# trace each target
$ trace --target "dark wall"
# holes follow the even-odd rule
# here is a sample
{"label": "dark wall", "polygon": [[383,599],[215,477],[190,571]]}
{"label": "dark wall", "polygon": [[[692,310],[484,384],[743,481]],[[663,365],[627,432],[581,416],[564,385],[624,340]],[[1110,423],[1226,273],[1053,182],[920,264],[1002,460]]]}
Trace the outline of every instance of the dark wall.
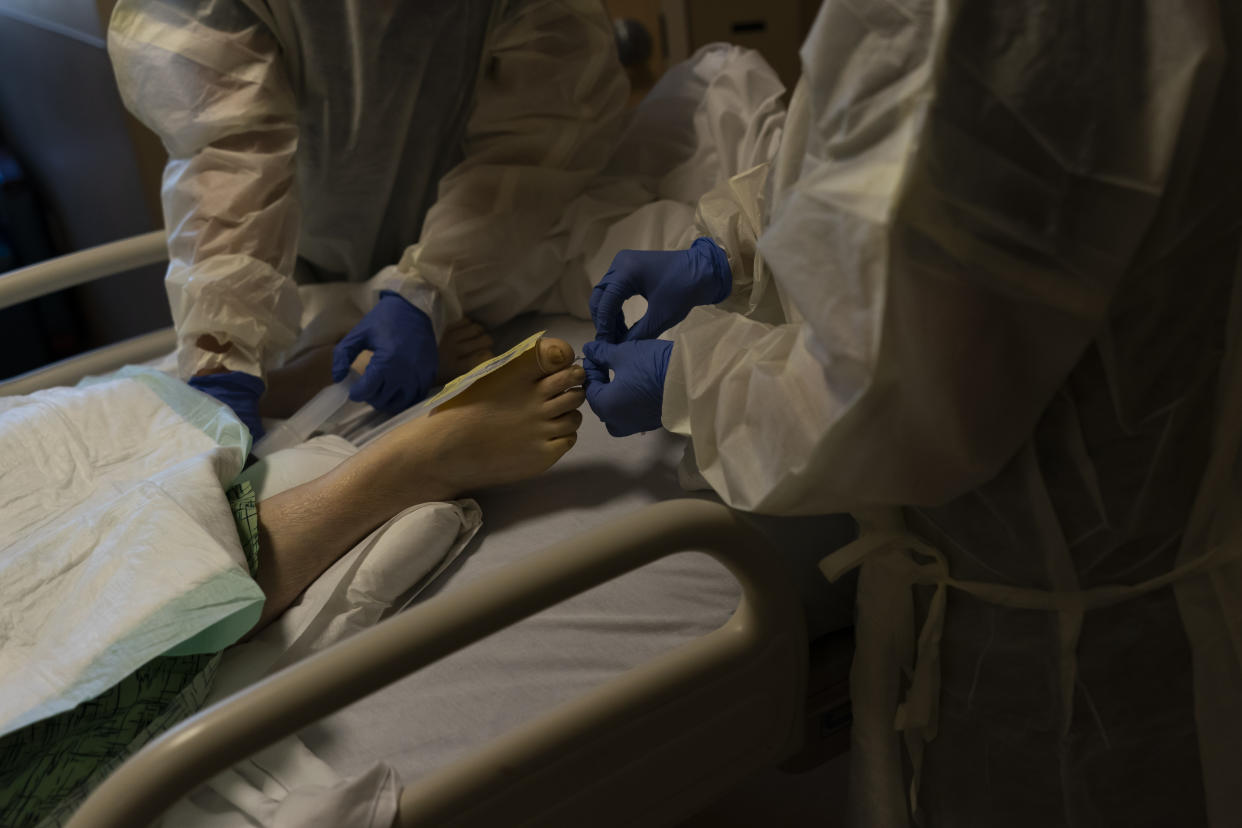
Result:
{"label": "dark wall", "polygon": [[[37,250],[40,243],[32,237],[16,237],[42,225],[50,252],[58,255],[159,228],[158,208],[145,196],[131,127],[119,97],[105,48],[105,32],[94,0],[0,0],[0,139],[23,170],[24,185],[38,217],[7,222],[10,250]],[[91,348],[171,325],[162,282],[162,265],[120,275],[66,292],[65,302],[73,316],[79,346]],[[28,326],[5,324],[0,316],[0,352],[43,358],[32,345]]]}

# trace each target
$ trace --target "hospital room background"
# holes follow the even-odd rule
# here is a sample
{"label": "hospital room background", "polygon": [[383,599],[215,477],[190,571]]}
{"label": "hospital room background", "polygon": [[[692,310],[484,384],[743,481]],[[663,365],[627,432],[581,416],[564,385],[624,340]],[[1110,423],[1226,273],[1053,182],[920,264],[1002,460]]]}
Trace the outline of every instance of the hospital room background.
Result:
{"label": "hospital room background", "polygon": [[[165,154],[158,139],[134,119],[121,103],[105,49],[105,28],[114,0],[0,0],[0,273],[60,255],[157,229],[162,225],[159,190]],[[760,51],[791,90],[799,71],[797,49],[818,5],[812,0],[767,3],[750,0],[609,0],[607,6],[618,27],[618,45],[632,83],[632,103],[636,103],[668,67],[709,42],[730,42]],[[163,283],[164,266],[157,264],[0,310],[0,328],[5,346],[0,351],[0,378],[10,377],[74,354],[171,325]]]}
{"label": "hospital room background", "polygon": [[[0,0],[0,274],[161,228],[160,178],[165,156],[158,139],[135,120],[123,107],[105,49],[106,23],[115,0]],[[806,0],[606,0],[607,11],[614,21],[619,55],[632,84],[630,106],[636,105],[667,69],[709,42],[728,42],[759,51],[791,90],[799,72],[797,51],[819,4]],[[807,705],[808,750],[781,766],[759,769],[683,824],[687,826],[842,825],[847,784],[848,704],[843,702],[849,653],[835,646],[813,654]],[[158,262],[0,309],[0,380],[12,378],[73,356],[167,328],[172,324],[163,283],[165,266]]]}

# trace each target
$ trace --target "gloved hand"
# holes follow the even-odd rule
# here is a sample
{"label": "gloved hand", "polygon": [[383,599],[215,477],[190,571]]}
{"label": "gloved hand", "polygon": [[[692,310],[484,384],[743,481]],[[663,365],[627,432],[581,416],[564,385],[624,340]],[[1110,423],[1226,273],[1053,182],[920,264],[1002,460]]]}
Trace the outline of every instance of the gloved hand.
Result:
{"label": "gloved hand", "polygon": [[345,378],[354,359],[364,350],[371,350],[373,355],[361,380],[357,381],[350,390],[350,398],[355,401],[365,401],[384,413],[393,414],[403,410],[426,396],[433,383],[438,363],[437,344],[432,323],[425,313],[394,292],[382,291],[378,302],[333,350],[332,380],[338,382]]}
{"label": "gloved hand", "polygon": [[[603,422],[612,436],[619,437],[660,428],[664,384],[673,343],[665,340],[651,339],[614,344],[598,340],[584,344],[585,391],[590,407]],[[613,370],[613,378],[609,381],[608,368]]]}
{"label": "gloved hand", "polygon": [[[646,251],[624,250],[615,256],[606,274],[593,290],[589,304],[591,315],[597,330],[596,339],[614,343],[655,338],[669,328],[683,320],[695,305],[720,303],[731,292],[732,278],[726,253],[710,239],[700,237],[689,249],[680,251]],[[646,314],[627,331],[621,305],[633,295],[641,295],[649,301]]]}
{"label": "gloved hand", "polygon": [[258,377],[239,371],[226,372],[193,377],[188,381],[190,386],[213,397],[231,408],[238,417],[249,430],[252,438],[252,445],[260,440],[265,433],[259,413],[259,401],[265,390],[265,383]]}

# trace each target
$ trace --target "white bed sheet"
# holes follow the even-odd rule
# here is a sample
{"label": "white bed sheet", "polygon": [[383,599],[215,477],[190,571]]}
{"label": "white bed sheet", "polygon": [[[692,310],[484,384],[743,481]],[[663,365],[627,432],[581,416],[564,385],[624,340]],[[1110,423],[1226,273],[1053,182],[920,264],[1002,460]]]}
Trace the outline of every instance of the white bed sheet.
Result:
{"label": "white bed sheet", "polygon": [[[307,747],[346,777],[363,773],[377,761],[389,763],[407,784],[610,678],[723,624],[736,606],[741,590],[728,572],[704,554],[677,554],[588,592],[484,640],[389,687],[302,732]],[[483,512],[483,529],[458,560],[422,595],[423,600],[495,572],[554,543],[668,498],[691,496],[712,497],[711,492],[687,493],[678,482],[677,467],[683,452],[682,440],[662,431],[620,439],[611,437],[586,405],[578,445],[551,470],[538,478],[476,495]],[[782,559],[787,561],[804,591],[813,634],[850,623],[852,587],[832,588],[814,566],[828,550],[850,539],[853,524],[846,518],[758,522],[780,544]],[[535,329],[546,328],[578,349],[594,333],[590,323],[568,317],[527,317],[500,332],[498,352]]]}

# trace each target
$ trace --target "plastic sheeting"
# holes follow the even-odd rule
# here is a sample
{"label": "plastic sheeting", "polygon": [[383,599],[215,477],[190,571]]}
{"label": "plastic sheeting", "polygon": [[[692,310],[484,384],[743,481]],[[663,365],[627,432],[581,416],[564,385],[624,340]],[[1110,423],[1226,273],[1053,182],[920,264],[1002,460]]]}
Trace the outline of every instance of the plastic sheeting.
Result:
{"label": "plastic sheeting", "polygon": [[[725,306],[747,308],[765,294],[762,286],[750,290],[751,282],[764,276],[754,257],[755,242],[760,232],[768,170],[780,144],[785,117],[784,86],[757,52],[717,43],[701,49],[687,61],[671,67],[634,111],[604,172],[566,210],[553,235],[561,244],[564,271],[557,288],[540,308],[549,312],[568,312],[587,319],[590,290],[606,271],[613,256],[621,249],[686,249],[697,236],[710,235],[727,251],[734,279],[733,296]],[[631,323],[636,316],[627,308]]]}
{"label": "plastic sheeting", "polygon": [[561,243],[548,235],[570,200],[600,171],[614,145],[627,92],[611,29],[600,4],[586,0],[376,4],[359,0],[324,5],[252,0],[120,0],[109,28],[109,47],[124,103],[162,139],[170,155],[162,189],[170,256],[167,286],[180,345],[179,368],[183,376],[219,367],[256,374],[278,363],[299,336],[298,282],[366,281],[368,305],[384,290],[394,290],[428,313],[438,332],[465,313],[491,326],[537,306],[561,273]]}
{"label": "plastic sheeting", "polygon": [[[1183,825],[1229,825],[1242,810],[1236,772],[1242,765],[1242,575],[1239,530],[1239,267],[1242,190],[1238,173],[1241,26],[1231,4],[906,2],[900,4],[827,1],[802,51],[804,70],[764,183],[736,173],[721,189],[737,202],[735,228],[760,216],[758,250],[729,307],[697,308],[677,329],[664,400],[664,424],[690,438],[698,471],[733,507],[771,513],[859,512],[864,536],[824,566],[833,576],[860,565],[852,803],[858,825]],[[712,231],[734,259],[741,248]]]}

